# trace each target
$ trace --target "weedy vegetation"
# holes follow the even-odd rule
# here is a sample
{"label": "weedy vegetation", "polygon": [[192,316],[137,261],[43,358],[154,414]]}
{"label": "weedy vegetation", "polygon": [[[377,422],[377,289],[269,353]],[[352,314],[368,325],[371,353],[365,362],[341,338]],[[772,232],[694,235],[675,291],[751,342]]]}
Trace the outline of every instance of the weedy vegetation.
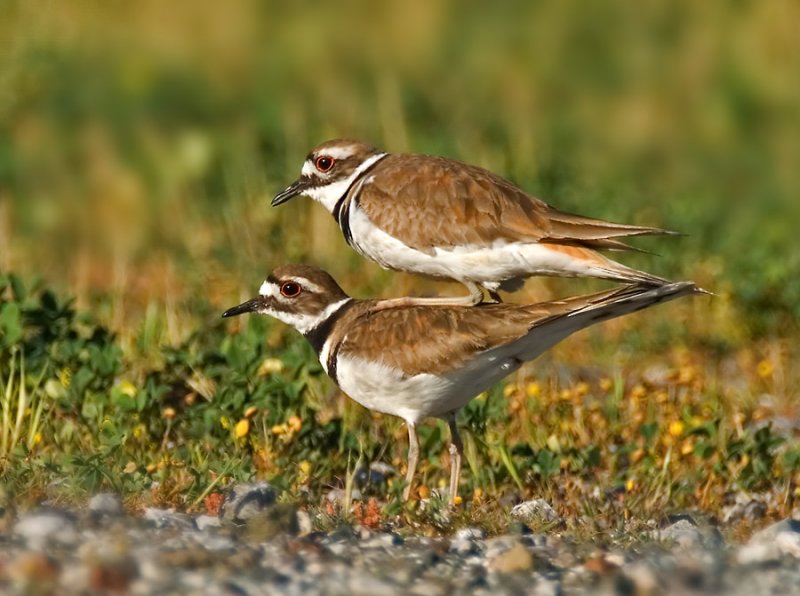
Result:
{"label": "weedy vegetation", "polygon": [[[319,529],[357,522],[372,527],[398,523],[416,532],[441,533],[466,524],[507,531],[509,505],[521,498],[544,497],[563,516],[559,529],[601,541],[613,536],[635,541],[636,530],[675,512],[694,510],[716,517],[742,491],[764,500],[767,520],[789,515],[800,503],[800,350],[800,256],[796,236],[799,202],[797,88],[799,7],[790,2],[715,4],[677,1],[632,12],[625,3],[516,3],[513,10],[485,14],[480,7],[453,1],[404,3],[404,8],[336,9],[335,13],[237,0],[225,6],[199,1],[189,16],[170,3],[51,3],[45,11],[27,2],[10,2],[0,25],[0,82],[0,141],[0,476],[21,507],[43,501],[78,503],[97,490],[119,490],[132,510],[150,504],[214,512],[228,484],[263,477],[285,490],[283,498],[309,510]],[[255,293],[263,276],[277,264],[303,261],[326,267],[351,294],[362,297],[461,291],[452,286],[383,271],[352,254],[328,215],[305,199],[271,210],[268,199],[295,176],[309,147],[336,135],[363,137],[393,150],[444,154],[493,169],[565,210],[613,220],[677,229],[689,235],[638,243],[662,255],[632,254],[624,262],[673,279],[693,279],[717,295],[665,305],[579,334],[471,403],[460,415],[466,451],[460,506],[449,512],[438,492],[447,478],[447,428],[435,421],[421,427],[420,487],[410,505],[399,501],[407,435],[400,421],[365,411],[336,392],[302,339],[278,323],[256,316],[225,322],[219,313]],[[532,280],[511,301],[533,301],[598,289],[600,283],[577,280]],[[361,496],[350,509],[329,503],[324,496],[333,488]],[[367,474],[370,462],[389,464],[397,473]],[[743,520],[728,530],[742,536],[752,529]],[[351,27],[376,36],[337,35]]]}
{"label": "weedy vegetation", "polygon": [[[233,333],[220,321],[202,329],[177,346],[163,349],[163,361],[150,366],[131,362],[120,347],[118,338],[86,313],[77,313],[71,302],[38,285],[27,287],[15,276],[0,277],[1,391],[0,466],[6,488],[32,503],[42,499],[78,503],[96,490],[120,490],[133,508],[151,504],[194,510],[212,508],[228,483],[264,477],[286,491],[284,497],[313,511],[321,529],[356,520],[374,527],[399,520],[435,532],[446,532],[464,522],[499,531],[507,528],[506,506],[523,497],[544,497],[581,530],[600,535],[686,509],[716,514],[741,490],[765,496],[770,516],[787,515],[800,499],[800,445],[787,429],[780,401],[793,352],[771,343],[760,356],[749,348],[722,355],[685,345],[642,357],[632,351],[624,364],[584,366],[584,354],[598,351],[603,332],[567,350],[525,368],[521,373],[471,403],[461,415],[467,462],[460,506],[451,514],[439,491],[447,479],[447,429],[441,422],[421,427],[421,485],[412,504],[402,504],[400,474],[368,474],[366,464],[379,460],[401,471],[406,449],[405,429],[397,420],[370,413],[338,396],[303,340],[284,334],[277,324],[257,317]],[[333,488],[361,496],[351,511],[327,502],[324,495]],[[599,359],[619,358],[617,349]],[[630,345],[623,336],[613,342]]]}

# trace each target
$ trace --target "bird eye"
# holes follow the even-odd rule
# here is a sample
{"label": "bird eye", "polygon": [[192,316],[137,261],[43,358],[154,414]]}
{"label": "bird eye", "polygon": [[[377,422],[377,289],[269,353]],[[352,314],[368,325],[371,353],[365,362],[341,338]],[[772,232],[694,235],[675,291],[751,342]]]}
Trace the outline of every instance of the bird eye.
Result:
{"label": "bird eye", "polygon": [[283,296],[288,298],[292,298],[297,296],[302,292],[302,287],[297,282],[288,281],[283,283],[280,287],[280,291]]}
{"label": "bird eye", "polygon": [[323,155],[317,158],[315,162],[315,166],[317,170],[324,173],[329,172],[332,168],[335,161],[332,157]]}

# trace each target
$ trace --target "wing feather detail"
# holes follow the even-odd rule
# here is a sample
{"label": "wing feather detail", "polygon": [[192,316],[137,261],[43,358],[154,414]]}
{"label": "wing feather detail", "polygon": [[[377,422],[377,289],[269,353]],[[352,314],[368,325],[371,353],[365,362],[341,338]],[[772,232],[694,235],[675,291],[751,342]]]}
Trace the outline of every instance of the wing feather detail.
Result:
{"label": "wing feather detail", "polygon": [[370,178],[365,181],[358,198],[359,204],[369,218],[385,231],[414,249],[430,253],[433,249],[466,245],[481,246],[498,241],[515,242],[531,242],[546,241],[598,249],[627,250],[632,248],[616,238],[633,236],[672,233],[658,228],[624,225],[562,212],[522,190],[507,180],[485,169],[442,157],[415,155],[389,155],[376,165]]}

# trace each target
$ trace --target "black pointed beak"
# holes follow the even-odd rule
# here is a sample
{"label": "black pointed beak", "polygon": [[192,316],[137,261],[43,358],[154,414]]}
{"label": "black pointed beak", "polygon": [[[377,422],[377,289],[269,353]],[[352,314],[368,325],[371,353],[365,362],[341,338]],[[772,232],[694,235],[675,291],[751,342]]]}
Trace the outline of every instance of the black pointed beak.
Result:
{"label": "black pointed beak", "polygon": [[253,312],[256,312],[261,304],[260,298],[254,298],[227,310],[221,316],[225,318]]}
{"label": "black pointed beak", "polygon": [[301,177],[291,184],[285,189],[279,193],[272,199],[271,204],[273,207],[279,205],[288,201],[296,196],[303,194],[311,185],[310,180],[306,178]]}

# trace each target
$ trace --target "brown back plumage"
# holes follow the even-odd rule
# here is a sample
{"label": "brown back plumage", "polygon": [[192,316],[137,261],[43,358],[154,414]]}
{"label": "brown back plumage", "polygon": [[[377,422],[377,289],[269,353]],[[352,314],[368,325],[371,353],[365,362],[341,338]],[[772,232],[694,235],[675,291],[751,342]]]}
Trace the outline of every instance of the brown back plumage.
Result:
{"label": "brown back plumage", "polygon": [[662,229],[618,224],[562,212],[520,189],[507,180],[485,169],[443,157],[419,155],[388,155],[372,169],[370,182],[360,187],[358,203],[372,221],[378,222],[385,231],[417,250],[429,252],[435,247],[447,247],[466,244],[479,245],[501,240],[512,242],[548,242],[592,248],[623,249],[631,248],[614,238],[641,235],[670,233]]}
{"label": "brown back plumage", "polygon": [[[483,304],[474,307],[458,306],[410,306],[381,309],[378,301],[360,301],[338,321],[335,341],[340,342],[339,355],[376,359],[409,375],[424,373],[447,374],[467,364],[479,354],[540,334],[543,350],[573,332],[596,323],[670,299],[697,292],[695,285],[686,281],[657,288],[630,286],[583,296],[531,305]],[[554,327],[553,332],[541,333],[536,330],[547,326]],[[563,321],[564,325],[555,325],[555,321]],[[523,348],[521,354],[530,353]]]}

